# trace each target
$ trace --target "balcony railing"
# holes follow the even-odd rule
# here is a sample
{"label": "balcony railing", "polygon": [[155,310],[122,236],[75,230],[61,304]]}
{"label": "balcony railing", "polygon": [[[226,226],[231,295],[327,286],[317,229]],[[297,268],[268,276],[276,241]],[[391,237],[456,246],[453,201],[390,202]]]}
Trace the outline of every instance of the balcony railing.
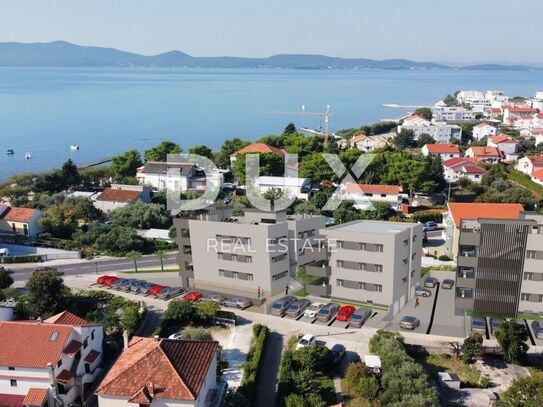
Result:
{"label": "balcony railing", "polygon": [[331,294],[331,287],[328,283],[328,281],[326,278],[322,278],[306,286],[308,292],[312,295],[318,296],[329,297]]}
{"label": "balcony railing", "polygon": [[465,247],[460,247],[459,254],[459,256],[464,257],[476,257],[477,255],[477,251],[475,247],[473,246],[463,246]]}
{"label": "balcony railing", "polygon": [[457,277],[460,278],[467,278],[471,279],[475,278],[475,269],[473,268],[463,267],[459,267],[457,273]]}
{"label": "balcony railing", "polygon": [[305,270],[308,275],[320,277],[330,277],[331,273],[331,269],[329,265],[327,260],[320,260],[309,263],[305,265]]}

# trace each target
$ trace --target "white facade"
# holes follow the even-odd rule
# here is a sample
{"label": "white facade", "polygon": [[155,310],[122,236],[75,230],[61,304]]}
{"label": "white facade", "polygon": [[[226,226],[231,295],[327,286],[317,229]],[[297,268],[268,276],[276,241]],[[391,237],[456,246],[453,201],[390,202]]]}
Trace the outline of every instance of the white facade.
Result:
{"label": "white facade", "polygon": [[361,136],[356,136],[352,138],[351,142],[351,146],[357,148],[362,151],[369,152],[379,149],[384,148],[388,143],[387,138],[380,136],[373,136],[359,135]]}
{"label": "white facade", "polygon": [[[498,148],[504,155],[511,155],[516,154],[520,146],[515,140],[510,138],[506,140],[501,141],[491,138],[487,139],[487,146],[492,147]],[[499,135],[495,137],[500,137]]]}
{"label": "white facade", "polygon": [[538,170],[543,168],[543,156],[525,156],[518,160],[515,168],[519,171],[531,176],[534,171]]}
{"label": "white facade", "polygon": [[449,125],[443,122],[431,122],[420,117],[416,116],[412,116],[404,121],[402,125],[398,126],[398,133],[405,129],[413,131],[415,140],[417,141],[422,134],[429,134],[438,143],[448,143],[452,140],[461,140],[462,131],[461,127],[456,125]]}
{"label": "white facade", "polygon": [[433,118],[437,121],[474,121],[476,118],[476,113],[470,110],[468,110],[462,107],[454,106],[449,107],[436,107],[432,108]]}
{"label": "white facade", "polygon": [[301,200],[308,200],[311,190],[311,180],[307,178],[281,177],[276,176],[262,176],[256,179],[256,185],[260,190],[261,194],[273,188],[281,189],[289,195]]}
{"label": "white facade", "polygon": [[496,127],[490,125],[486,123],[484,123],[474,126],[473,131],[473,139],[478,141],[486,137],[488,137],[496,135],[497,131]]}
{"label": "white facade", "polygon": [[[204,191],[206,188],[206,178],[204,172],[191,163],[159,162],[152,161],[146,163],[145,166],[138,168],[136,176],[140,185],[146,185],[151,187],[155,190],[167,190],[183,192],[190,190]],[[212,175],[218,177],[222,179],[221,175],[217,172]]]}
{"label": "white facade", "polygon": [[[454,147],[447,148],[445,149],[441,149],[437,146],[437,152],[433,151],[433,146],[427,144],[422,147],[421,151],[422,155],[426,157],[430,155],[439,155],[442,161],[444,161],[453,158],[459,158],[463,156],[459,149],[455,144]],[[443,144],[438,146],[444,146]],[[447,149],[449,151],[443,151]]]}

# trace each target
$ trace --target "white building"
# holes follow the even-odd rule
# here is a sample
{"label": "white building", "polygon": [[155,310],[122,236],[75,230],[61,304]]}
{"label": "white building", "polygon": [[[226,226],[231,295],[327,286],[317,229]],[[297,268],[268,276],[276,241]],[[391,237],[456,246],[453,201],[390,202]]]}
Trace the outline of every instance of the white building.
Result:
{"label": "white building", "polygon": [[538,156],[527,156],[523,157],[518,160],[515,168],[519,171],[531,176],[534,172],[538,170],[543,169],[543,154]]}
{"label": "white building", "polygon": [[540,110],[538,111],[543,111],[543,92],[536,92],[535,96],[529,100],[529,103],[531,107]]}
{"label": "white building", "polygon": [[386,147],[388,143],[388,139],[384,137],[380,136],[367,136],[363,134],[352,137],[351,142],[351,147],[356,148],[362,151],[369,152]]}
{"label": "white building", "polygon": [[506,159],[508,161],[516,159],[520,150],[520,144],[515,140],[509,136],[504,134],[499,134],[501,135],[492,136],[487,139],[487,147],[494,147],[498,149]]}
{"label": "white building", "polygon": [[531,176],[532,181],[538,183],[539,185],[543,185],[543,169],[539,169],[539,170],[534,171]]}
{"label": "white building", "polygon": [[525,125],[523,124],[519,124],[515,125],[515,121],[517,121],[520,119],[526,119],[531,120],[532,117],[538,113],[538,110],[528,106],[505,106],[503,109],[503,123],[507,125],[514,125],[517,127]]}
{"label": "white building", "polygon": [[468,148],[465,153],[465,157],[473,159],[473,161],[477,163],[482,162],[493,163],[497,163],[502,160],[502,155],[499,150],[495,147],[490,147],[474,146]]}
{"label": "white building", "polygon": [[147,203],[151,203],[150,190],[150,186],[132,185],[112,184],[110,188],[105,188],[104,191],[99,194],[94,201],[94,206],[98,209],[104,212],[108,212],[125,206],[130,203],[141,201]]}
{"label": "white building", "polygon": [[488,137],[496,135],[497,131],[496,127],[489,125],[491,124],[485,123],[481,123],[473,127],[473,139],[478,141],[486,137]]}
{"label": "white building", "polygon": [[0,205],[0,233],[21,235],[29,237],[35,237],[44,230],[39,224],[39,220],[42,216],[41,210],[36,209],[15,207],[4,205]]}
{"label": "white building", "polygon": [[462,131],[461,127],[456,125],[450,125],[444,122],[431,122],[419,116],[412,116],[405,119],[402,125],[398,126],[398,133],[405,129],[413,131],[415,140],[418,140],[422,134],[428,134],[438,143],[449,143],[452,139],[461,140]]}
{"label": "white building", "polygon": [[466,178],[473,182],[477,183],[481,182],[482,178],[486,171],[485,169],[475,164],[471,161],[467,159],[463,158],[453,158],[443,162],[444,174],[444,178],[449,182],[455,182],[462,178]]}
{"label": "white building", "polygon": [[217,378],[217,361],[218,343],[214,341],[190,341],[141,337],[133,337],[105,377],[96,391],[99,407],[143,406],[172,407],[214,407],[222,405],[222,399],[226,389],[224,383]]}
{"label": "white building", "polygon": [[422,147],[421,152],[425,157],[432,155],[439,155],[443,161],[452,158],[457,158],[463,156],[458,146],[454,144],[427,144]]}
{"label": "white building", "polygon": [[344,189],[340,192],[344,200],[353,201],[353,205],[356,209],[363,210],[369,209],[370,203],[379,202],[387,203],[396,211],[401,210],[401,206],[403,199],[407,198],[407,194],[402,193],[402,187],[395,185],[380,185],[360,184],[348,183],[341,187]]}
{"label": "white building", "polygon": [[256,185],[262,194],[273,188],[279,189],[286,192],[289,196],[293,196],[302,200],[308,200],[312,192],[312,181],[308,178],[281,177],[279,176],[262,176],[257,178]]}
{"label": "white building", "polygon": [[[41,406],[69,405],[81,402],[81,397],[87,397],[97,376],[99,375],[102,356],[103,326],[92,324],[68,312],[65,311],[43,321],[0,321],[0,405]],[[9,400],[14,404],[7,404],[5,400]]]}
{"label": "white building", "polygon": [[476,112],[466,109],[462,107],[454,106],[447,106],[443,107],[432,107],[433,119],[437,121],[472,121],[476,120]]}
{"label": "white building", "polygon": [[192,163],[179,163],[165,162],[149,161],[142,167],[138,168],[136,176],[140,185],[150,186],[155,190],[168,190],[184,192],[188,190],[206,190],[206,183],[205,174]]}
{"label": "white building", "polygon": [[471,104],[485,99],[483,93],[479,91],[473,90],[463,90],[459,91],[456,98],[458,103],[461,104]]}

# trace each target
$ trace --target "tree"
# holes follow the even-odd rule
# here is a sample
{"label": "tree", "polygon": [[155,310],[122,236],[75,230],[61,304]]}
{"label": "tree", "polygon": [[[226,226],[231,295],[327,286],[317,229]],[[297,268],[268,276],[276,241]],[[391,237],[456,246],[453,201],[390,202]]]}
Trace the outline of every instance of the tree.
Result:
{"label": "tree", "polygon": [[194,307],[189,301],[177,299],[173,299],[169,304],[164,314],[164,319],[184,323],[190,320],[194,313]]}
{"label": "tree", "polygon": [[333,216],[335,224],[340,224],[345,223],[359,219],[360,219],[360,212],[353,206],[352,202],[343,201],[335,211],[334,209]]}
{"label": "tree", "polygon": [[53,272],[49,271],[39,271],[32,274],[26,282],[26,287],[28,290],[27,298],[28,310],[31,316],[46,318],[65,309],[66,301],[68,290],[64,284],[63,280]]}
{"label": "tree", "polygon": [[308,346],[294,352],[294,359],[301,370],[306,369],[313,372],[320,372],[324,373],[330,370],[332,366],[333,358],[331,351],[327,347],[320,345],[314,345],[312,346]]}
{"label": "tree", "polygon": [[143,250],[144,244],[143,238],[137,235],[136,231],[133,229],[120,226],[114,226],[106,229],[106,233],[98,234],[94,245],[97,250],[119,255],[124,254],[132,250],[138,251]]}
{"label": "tree", "polygon": [[421,108],[417,108],[413,114],[414,116],[418,116],[423,118],[429,121],[431,120],[433,115],[431,109],[427,107],[423,107]]}
{"label": "tree", "polygon": [[285,128],[283,132],[284,135],[288,135],[291,134],[296,133],[296,125],[295,127],[294,123],[290,122]]}
{"label": "tree", "polygon": [[449,94],[443,99],[443,102],[449,107],[458,105],[455,97]]}
{"label": "tree", "polygon": [[301,395],[294,393],[287,396],[284,401],[285,407],[324,407],[328,405],[323,399],[321,395],[317,393],[313,393]]}
{"label": "tree", "polygon": [[189,327],[181,330],[181,339],[184,340],[210,341],[213,340],[212,335],[205,329],[201,327]]}
{"label": "tree", "polygon": [[466,364],[470,364],[474,362],[474,359],[482,355],[483,347],[482,348],[483,340],[483,336],[479,333],[473,332],[464,340],[463,347],[463,362]]}
{"label": "tree", "polygon": [[525,342],[528,338],[528,333],[526,327],[522,325],[506,321],[501,324],[496,330],[496,334],[495,334],[498,344],[504,355],[505,361],[509,363],[519,362],[529,349],[529,347]]}
{"label": "tree", "polygon": [[312,201],[303,201],[295,206],[294,209],[294,213],[297,214],[301,214],[316,215],[320,214],[320,210],[315,205]]}
{"label": "tree", "polygon": [[13,284],[13,280],[11,276],[10,275],[10,271],[2,267],[1,269],[0,267],[0,291],[9,287]]}
{"label": "tree", "polygon": [[141,260],[141,253],[137,251],[131,251],[126,254],[126,258],[133,261],[134,263],[134,271],[136,272],[138,271],[137,266],[137,262],[140,258]]}
{"label": "tree", "polygon": [[142,166],[141,155],[137,150],[133,149],[134,150],[127,150],[124,154],[116,156],[112,158],[112,163],[111,167],[114,173],[119,176],[126,177],[135,176],[138,167]]}
{"label": "tree", "polygon": [[74,188],[80,185],[82,180],[77,167],[71,159],[68,159],[61,168],[60,173],[61,182],[65,190],[66,189]]}
{"label": "tree", "polygon": [[163,250],[158,250],[155,252],[155,256],[159,259],[161,267],[161,271],[164,271],[164,260],[166,257],[166,252]]}
{"label": "tree", "polygon": [[168,228],[172,223],[171,213],[163,206],[156,204],[151,204],[140,201],[134,202],[114,210],[109,213],[109,218],[113,225],[126,227],[143,229],[156,228]]}
{"label": "tree", "polygon": [[41,226],[49,231],[54,236],[60,238],[69,238],[77,230],[79,213],[76,207],[73,206],[66,203],[59,203],[48,208],[43,212],[43,216],[38,221]]}
{"label": "tree", "polygon": [[508,389],[503,393],[499,402],[499,406],[508,407],[538,407],[543,406],[543,377],[541,374],[537,374],[530,377],[524,377],[516,378]]}
{"label": "tree", "polygon": [[203,322],[207,322],[211,320],[217,313],[220,308],[219,304],[213,301],[202,301],[196,305],[195,309],[197,318]]}
{"label": "tree", "polygon": [[417,147],[418,147],[422,148],[424,145],[429,144],[435,144],[436,141],[435,140],[432,136],[426,133],[421,133],[417,141]]}
{"label": "tree", "polygon": [[[259,175],[282,176],[284,171],[284,167],[283,158],[279,155],[275,153],[263,153],[259,155]],[[246,154],[241,154],[236,157],[234,165],[234,171],[239,181],[243,184],[246,182]]]}
{"label": "tree", "polygon": [[138,308],[136,305],[124,306],[122,310],[122,315],[120,319],[121,328],[126,331],[127,331],[129,335],[132,335],[136,330],[140,320],[140,316]]}
{"label": "tree", "polygon": [[378,381],[375,376],[366,376],[360,378],[354,387],[354,393],[362,397],[372,403],[377,399],[379,395],[380,385]]}
{"label": "tree", "polygon": [[238,138],[229,139],[224,141],[220,151],[215,158],[215,164],[220,168],[228,168],[230,165],[230,155],[240,150],[250,144],[250,142],[242,140]]}
{"label": "tree", "polygon": [[319,191],[315,194],[311,200],[311,204],[312,202],[318,209],[322,209],[326,204],[332,195],[334,191],[330,188],[326,188],[321,191]]}
{"label": "tree", "polygon": [[182,151],[181,147],[177,144],[171,141],[162,141],[160,144],[145,151],[144,156],[145,160],[150,161],[167,161],[167,154],[180,154]]}
{"label": "tree", "polygon": [[309,178],[313,180],[326,181],[336,181],[337,177],[329,165],[324,158],[321,153],[313,153],[306,156],[301,160],[300,164],[299,173],[300,177],[305,178]]}
{"label": "tree", "polygon": [[396,215],[396,212],[392,209],[388,203],[384,202],[372,202],[374,210],[370,210],[362,211],[360,217],[367,220],[387,220],[392,217]]}
{"label": "tree", "polygon": [[262,194],[262,197],[270,202],[270,207],[271,211],[273,211],[275,206],[275,201],[278,200],[284,195],[285,191],[279,188],[274,187],[269,189]]}
{"label": "tree", "polygon": [[402,131],[396,135],[396,136],[392,141],[395,146],[400,150],[402,150],[416,146],[414,132],[411,130],[402,129]]}
{"label": "tree", "polygon": [[209,158],[211,161],[213,158],[213,151],[208,147],[204,145],[197,145],[195,146],[190,148],[189,151],[190,154],[194,154]]}

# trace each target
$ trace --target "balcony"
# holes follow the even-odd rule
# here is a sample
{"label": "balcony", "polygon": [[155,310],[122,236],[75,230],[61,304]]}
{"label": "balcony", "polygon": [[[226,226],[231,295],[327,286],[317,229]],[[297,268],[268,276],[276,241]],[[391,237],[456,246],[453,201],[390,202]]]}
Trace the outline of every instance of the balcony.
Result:
{"label": "balcony", "polygon": [[469,246],[460,246],[459,251],[459,256],[462,257],[477,257],[477,250],[475,246],[471,245]]}
{"label": "balcony", "polygon": [[312,276],[323,277],[329,278],[331,274],[331,269],[329,265],[327,260],[320,260],[309,263],[304,266],[307,274]]}
{"label": "balcony", "polygon": [[331,286],[328,284],[328,280],[325,278],[321,278],[306,286],[306,288],[310,295],[326,297],[330,297],[331,293]]}
{"label": "balcony", "polygon": [[480,233],[474,230],[462,230],[460,234],[459,240],[459,244],[462,245],[478,246],[480,244],[480,240],[481,236]]}
{"label": "balcony", "polygon": [[457,276],[459,278],[470,279],[474,279],[475,277],[475,268],[471,267],[458,267]]}

